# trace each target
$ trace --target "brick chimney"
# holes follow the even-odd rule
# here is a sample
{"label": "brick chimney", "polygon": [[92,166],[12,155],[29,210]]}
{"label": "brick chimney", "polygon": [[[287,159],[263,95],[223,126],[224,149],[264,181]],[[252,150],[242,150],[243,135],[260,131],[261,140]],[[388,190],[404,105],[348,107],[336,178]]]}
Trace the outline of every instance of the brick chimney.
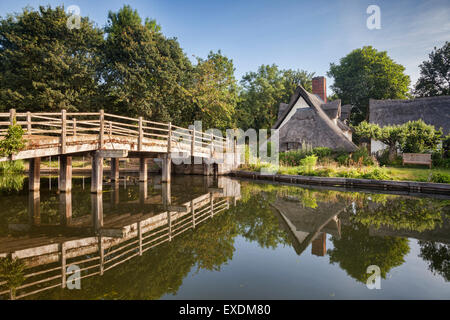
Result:
{"label": "brick chimney", "polygon": [[312,79],[312,93],[318,95],[324,102],[325,103],[327,102],[326,87],[326,78],[322,76],[318,77],[316,77]]}

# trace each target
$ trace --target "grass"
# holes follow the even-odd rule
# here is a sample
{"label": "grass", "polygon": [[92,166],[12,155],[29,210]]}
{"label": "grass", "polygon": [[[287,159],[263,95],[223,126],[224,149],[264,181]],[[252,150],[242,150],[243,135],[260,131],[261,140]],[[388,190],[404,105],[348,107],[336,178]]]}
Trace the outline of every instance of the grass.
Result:
{"label": "grass", "polygon": [[[423,182],[441,182],[449,183],[450,175],[450,169],[438,168],[434,168],[430,169],[426,167],[414,166],[392,166],[388,167],[366,166],[347,166],[324,165],[317,166],[312,169],[308,169],[303,166],[279,166],[277,173],[281,174],[292,175],[318,176],[325,177],[343,177],[369,179],[382,180],[414,181]],[[259,171],[265,167],[269,167],[274,170],[276,170],[274,166],[258,163],[260,164],[246,165],[242,166],[241,170]],[[443,175],[444,181],[441,180]]]}

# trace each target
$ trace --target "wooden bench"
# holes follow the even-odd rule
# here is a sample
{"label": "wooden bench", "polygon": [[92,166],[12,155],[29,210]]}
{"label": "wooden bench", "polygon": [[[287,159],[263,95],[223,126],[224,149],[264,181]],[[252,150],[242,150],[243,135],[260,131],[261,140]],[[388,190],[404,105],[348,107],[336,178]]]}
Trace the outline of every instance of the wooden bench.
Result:
{"label": "wooden bench", "polygon": [[403,156],[403,162],[402,160],[403,165],[408,164],[415,164],[428,165],[431,169],[432,163],[431,154],[424,154],[408,153],[404,153]]}

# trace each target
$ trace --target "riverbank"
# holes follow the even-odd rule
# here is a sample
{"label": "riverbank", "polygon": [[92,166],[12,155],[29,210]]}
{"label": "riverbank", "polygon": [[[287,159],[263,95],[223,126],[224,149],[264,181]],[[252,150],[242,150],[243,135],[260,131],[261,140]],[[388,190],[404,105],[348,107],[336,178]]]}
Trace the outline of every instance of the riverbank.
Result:
{"label": "riverbank", "polygon": [[273,181],[296,184],[313,185],[353,187],[384,190],[403,191],[426,193],[432,193],[450,195],[450,184],[425,182],[407,181],[378,180],[368,179],[360,179],[340,177],[322,177],[295,175],[277,174],[262,174],[258,172],[240,170],[236,170],[231,172],[230,176],[259,180]]}

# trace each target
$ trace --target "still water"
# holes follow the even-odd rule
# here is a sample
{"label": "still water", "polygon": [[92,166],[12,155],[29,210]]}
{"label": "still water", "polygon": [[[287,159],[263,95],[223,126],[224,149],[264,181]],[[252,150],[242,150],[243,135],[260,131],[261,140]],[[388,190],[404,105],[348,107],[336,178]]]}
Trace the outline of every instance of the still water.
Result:
{"label": "still water", "polygon": [[[0,257],[10,256],[21,258],[13,262],[9,257],[3,260],[0,299],[311,299],[450,299],[450,199],[309,188],[244,181],[225,177],[175,176],[171,184],[161,183],[159,176],[150,176],[148,183],[140,183],[131,175],[115,183],[105,183],[103,193],[91,196],[88,178],[75,177],[71,194],[57,193],[57,178],[42,177],[40,192],[28,193],[26,178],[21,191],[1,191],[0,196]],[[379,289],[368,289],[366,283],[371,274],[366,272],[369,265],[377,265],[380,271]],[[71,273],[71,266],[79,267],[80,272]]]}

